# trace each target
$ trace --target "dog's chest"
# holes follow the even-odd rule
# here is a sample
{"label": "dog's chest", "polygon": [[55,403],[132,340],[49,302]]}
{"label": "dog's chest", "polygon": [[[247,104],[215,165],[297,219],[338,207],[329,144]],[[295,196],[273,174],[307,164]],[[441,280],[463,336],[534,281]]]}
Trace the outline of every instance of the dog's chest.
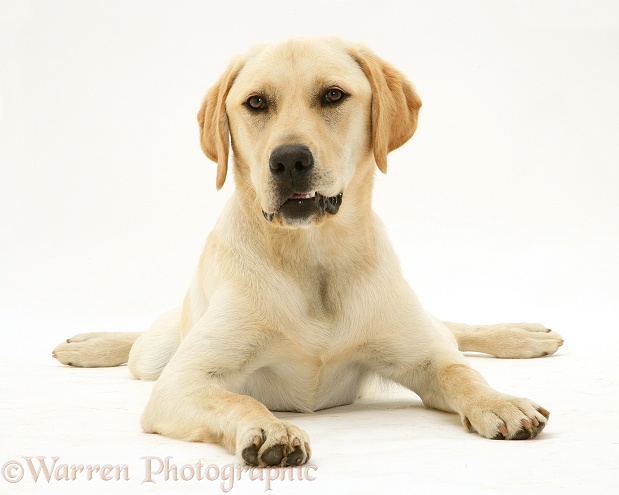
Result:
{"label": "dog's chest", "polygon": [[362,350],[366,326],[361,324],[363,311],[359,311],[360,319],[338,318],[325,306],[315,311],[323,317],[319,321],[305,315],[299,319],[296,327],[287,329],[288,337],[283,339],[257,370],[248,378],[243,392],[256,398],[272,410],[308,412],[352,403],[358,398],[367,377],[372,374]]}
{"label": "dog's chest", "polygon": [[244,386],[242,392],[255,398],[272,410],[281,411],[297,411],[308,412],[352,403],[357,399],[369,373],[368,369],[360,362],[352,361],[334,361],[326,363],[305,359],[297,354],[297,360],[291,355],[291,359],[273,363],[258,370],[249,377]]}
{"label": "dog's chest", "polygon": [[290,292],[292,296],[291,307],[295,307],[294,302],[301,302],[295,306],[301,311],[297,315],[299,323],[309,318],[330,325],[334,317],[338,317],[338,311],[341,307],[341,300],[346,297],[345,288],[341,287],[332,271],[321,265],[312,265],[305,267],[293,276],[289,276],[288,283],[291,288]]}
{"label": "dog's chest", "polygon": [[282,338],[275,347],[266,353],[260,367],[249,376],[240,392],[253,396],[272,410],[291,411],[312,411],[351,403],[358,398],[363,385],[371,373],[361,349],[368,338],[368,330],[372,328],[375,301],[368,295],[365,284],[355,279],[362,274],[349,270],[338,270],[337,266],[314,266],[304,269],[301,276],[288,278],[285,283],[284,297],[270,307],[279,309],[283,313],[273,316],[272,320]]}

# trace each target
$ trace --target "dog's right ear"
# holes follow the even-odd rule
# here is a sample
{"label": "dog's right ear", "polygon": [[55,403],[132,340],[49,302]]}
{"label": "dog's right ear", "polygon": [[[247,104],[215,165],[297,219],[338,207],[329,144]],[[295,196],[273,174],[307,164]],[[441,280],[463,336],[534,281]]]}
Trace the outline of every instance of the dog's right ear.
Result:
{"label": "dog's right ear", "polygon": [[238,59],[233,61],[217,82],[207,92],[197,116],[200,129],[201,145],[203,151],[208,158],[217,163],[216,188],[220,189],[224,184],[227,173],[230,142],[229,133],[229,126],[225,106],[226,97],[243,63]]}

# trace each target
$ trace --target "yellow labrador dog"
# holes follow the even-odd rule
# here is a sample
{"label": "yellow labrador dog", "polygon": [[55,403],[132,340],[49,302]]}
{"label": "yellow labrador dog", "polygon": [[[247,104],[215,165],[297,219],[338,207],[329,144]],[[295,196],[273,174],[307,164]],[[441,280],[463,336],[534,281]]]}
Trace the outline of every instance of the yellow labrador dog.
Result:
{"label": "yellow labrador dog", "polygon": [[419,395],[427,407],[459,413],[465,429],[492,439],[532,439],[545,427],[549,413],[537,403],[497,392],[467,362],[459,351],[479,351],[500,357],[525,358],[553,354],[562,343],[561,337],[540,324],[505,324],[478,326],[441,322],[426,312],[401,274],[398,260],[371,205],[373,178],[376,167],[385,173],[388,153],[408,141],[416,129],[421,101],[411,84],[399,71],[363,47],[349,45],[337,39],[296,39],[256,48],[236,59],[208,92],[198,115],[202,148],[207,157],[217,163],[217,188],[226,180],[230,146],[233,153],[236,188],[206,244],[182,307],[162,315],[146,333],[81,334],[56,347],[53,355],[63,363],[82,367],[114,366],[127,362],[135,378],[157,381],[142,417],[143,430],[180,439],[219,443],[252,465],[299,465],[310,458],[310,439],[303,430],[274,416],[271,411],[312,411],[351,403],[358,398],[364,385],[376,376],[401,384]]}

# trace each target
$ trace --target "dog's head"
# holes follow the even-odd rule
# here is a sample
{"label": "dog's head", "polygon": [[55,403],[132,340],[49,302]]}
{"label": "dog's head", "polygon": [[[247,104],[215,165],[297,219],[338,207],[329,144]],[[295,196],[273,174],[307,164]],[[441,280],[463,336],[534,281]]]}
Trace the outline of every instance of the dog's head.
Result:
{"label": "dog's head", "polygon": [[421,101],[411,85],[401,73],[365,48],[350,46],[337,39],[315,39],[309,38],[258,47],[234,61],[207,94],[198,115],[202,148],[206,156],[218,164],[217,187],[223,186],[227,172],[230,141],[233,149],[237,186],[249,193],[255,213],[275,225],[295,227],[317,224],[336,214],[349,199],[348,194],[372,188],[364,182],[375,165],[386,173],[388,153],[405,143],[414,133]]}

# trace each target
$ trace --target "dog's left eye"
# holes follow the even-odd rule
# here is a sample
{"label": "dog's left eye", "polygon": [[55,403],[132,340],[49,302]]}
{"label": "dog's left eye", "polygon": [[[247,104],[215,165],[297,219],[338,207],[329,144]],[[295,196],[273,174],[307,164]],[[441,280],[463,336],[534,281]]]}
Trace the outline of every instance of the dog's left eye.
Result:
{"label": "dog's left eye", "polygon": [[325,93],[322,101],[326,104],[332,104],[337,103],[343,100],[347,94],[338,88],[330,88]]}

